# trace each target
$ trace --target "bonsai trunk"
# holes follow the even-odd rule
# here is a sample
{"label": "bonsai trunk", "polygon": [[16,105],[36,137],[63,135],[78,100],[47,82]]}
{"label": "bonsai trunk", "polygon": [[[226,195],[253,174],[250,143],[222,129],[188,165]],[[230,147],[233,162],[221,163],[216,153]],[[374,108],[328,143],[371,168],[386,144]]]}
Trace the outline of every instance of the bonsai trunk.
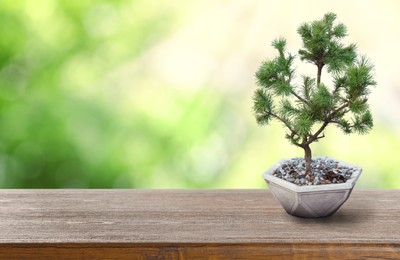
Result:
{"label": "bonsai trunk", "polygon": [[320,84],[322,71],[323,66],[320,62],[317,66],[318,67],[317,76],[317,85],[318,85]]}
{"label": "bonsai trunk", "polygon": [[312,152],[309,145],[305,145],[301,148],[303,148],[305,152],[305,157],[304,155],[305,161],[305,173],[306,175],[311,173],[311,166],[312,156]]}

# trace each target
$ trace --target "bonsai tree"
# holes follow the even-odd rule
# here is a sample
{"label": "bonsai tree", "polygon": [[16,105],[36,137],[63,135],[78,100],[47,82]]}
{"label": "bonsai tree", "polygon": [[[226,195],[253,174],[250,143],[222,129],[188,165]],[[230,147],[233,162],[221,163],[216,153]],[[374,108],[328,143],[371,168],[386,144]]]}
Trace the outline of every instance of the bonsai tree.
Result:
{"label": "bonsai tree", "polygon": [[[341,41],[347,34],[346,26],[341,23],[335,23],[336,15],[332,13],[326,13],[322,19],[301,25],[297,31],[303,41],[303,48],[298,51],[298,56],[301,61],[312,64],[316,67],[316,76],[301,75],[301,82],[294,82],[295,74],[293,63],[296,57],[286,51],[286,41],[283,37],[272,41],[272,46],[278,51],[279,55],[273,59],[264,61],[256,73],[258,87],[253,97],[254,104],[253,108],[258,125],[267,125],[273,118],[282,123],[287,130],[285,137],[293,144],[304,149],[305,173],[310,175],[312,158],[311,144],[325,137],[324,131],[328,125],[334,125],[338,127],[346,134],[354,133],[365,134],[373,127],[373,119],[367,103],[370,87],[376,85],[372,71],[374,67],[365,56],[358,57],[355,44],[344,45]],[[332,84],[323,83],[322,79],[324,68],[331,74],[333,79]]]}

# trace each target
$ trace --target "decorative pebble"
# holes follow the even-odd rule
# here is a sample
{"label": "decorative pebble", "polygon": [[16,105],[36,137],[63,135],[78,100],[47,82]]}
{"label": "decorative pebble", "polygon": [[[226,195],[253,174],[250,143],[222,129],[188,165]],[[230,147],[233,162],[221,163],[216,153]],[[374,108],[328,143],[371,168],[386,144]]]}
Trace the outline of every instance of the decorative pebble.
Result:
{"label": "decorative pebble", "polygon": [[278,177],[295,184],[300,186],[307,185],[316,185],[336,183],[343,183],[350,179],[355,169],[342,165],[338,162],[334,160],[322,157],[314,159],[311,164],[311,175],[305,175],[305,165],[304,158],[293,158],[288,160],[279,167],[273,174],[273,176]]}
{"label": "decorative pebble", "polygon": [[294,182],[295,180],[295,178],[287,178],[286,180],[290,182]]}

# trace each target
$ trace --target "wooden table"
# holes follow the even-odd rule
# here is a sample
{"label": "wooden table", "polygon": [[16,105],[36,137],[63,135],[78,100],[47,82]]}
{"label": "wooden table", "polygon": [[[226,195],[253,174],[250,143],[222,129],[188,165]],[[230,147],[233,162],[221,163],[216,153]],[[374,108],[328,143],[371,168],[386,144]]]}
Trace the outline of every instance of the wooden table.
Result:
{"label": "wooden table", "polygon": [[22,259],[26,258],[45,259],[202,259],[265,259],[284,258],[307,259],[311,257],[326,259],[352,259],[382,257],[386,259],[400,259],[400,190],[354,190],[350,198],[334,216],[322,219],[303,219],[287,215],[268,190],[74,190],[0,190],[0,259]]}

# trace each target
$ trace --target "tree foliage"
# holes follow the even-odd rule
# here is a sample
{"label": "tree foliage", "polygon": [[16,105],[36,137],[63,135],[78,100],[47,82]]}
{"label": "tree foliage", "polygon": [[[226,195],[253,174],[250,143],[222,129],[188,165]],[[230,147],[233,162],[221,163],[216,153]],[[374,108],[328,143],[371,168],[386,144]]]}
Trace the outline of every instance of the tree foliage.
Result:
{"label": "tree foliage", "polygon": [[[355,44],[345,45],[341,41],[347,34],[347,27],[341,23],[335,23],[336,17],[335,13],[326,13],[322,19],[300,25],[297,31],[303,41],[303,47],[298,52],[299,60],[315,65],[317,69],[316,78],[306,75],[301,75],[301,83],[294,82],[295,72],[293,66],[295,55],[289,53],[286,49],[286,41],[283,37],[273,41],[272,45],[278,52],[278,56],[272,59],[263,62],[256,73],[258,87],[253,98],[255,116],[259,124],[264,125],[269,123],[273,118],[281,122],[287,130],[286,137],[292,144],[303,148],[306,152],[305,158],[308,166],[311,161],[311,155],[310,144],[324,137],[324,129],[329,125],[336,125],[346,134],[354,133],[365,134],[374,126],[371,112],[367,103],[370,92],[370,87],[376,85],[373,73],[373,65],[366,57],[357,55]],[[322,71],[324,67],[333,75],[333,81],[331,86],[321,82]]]}

